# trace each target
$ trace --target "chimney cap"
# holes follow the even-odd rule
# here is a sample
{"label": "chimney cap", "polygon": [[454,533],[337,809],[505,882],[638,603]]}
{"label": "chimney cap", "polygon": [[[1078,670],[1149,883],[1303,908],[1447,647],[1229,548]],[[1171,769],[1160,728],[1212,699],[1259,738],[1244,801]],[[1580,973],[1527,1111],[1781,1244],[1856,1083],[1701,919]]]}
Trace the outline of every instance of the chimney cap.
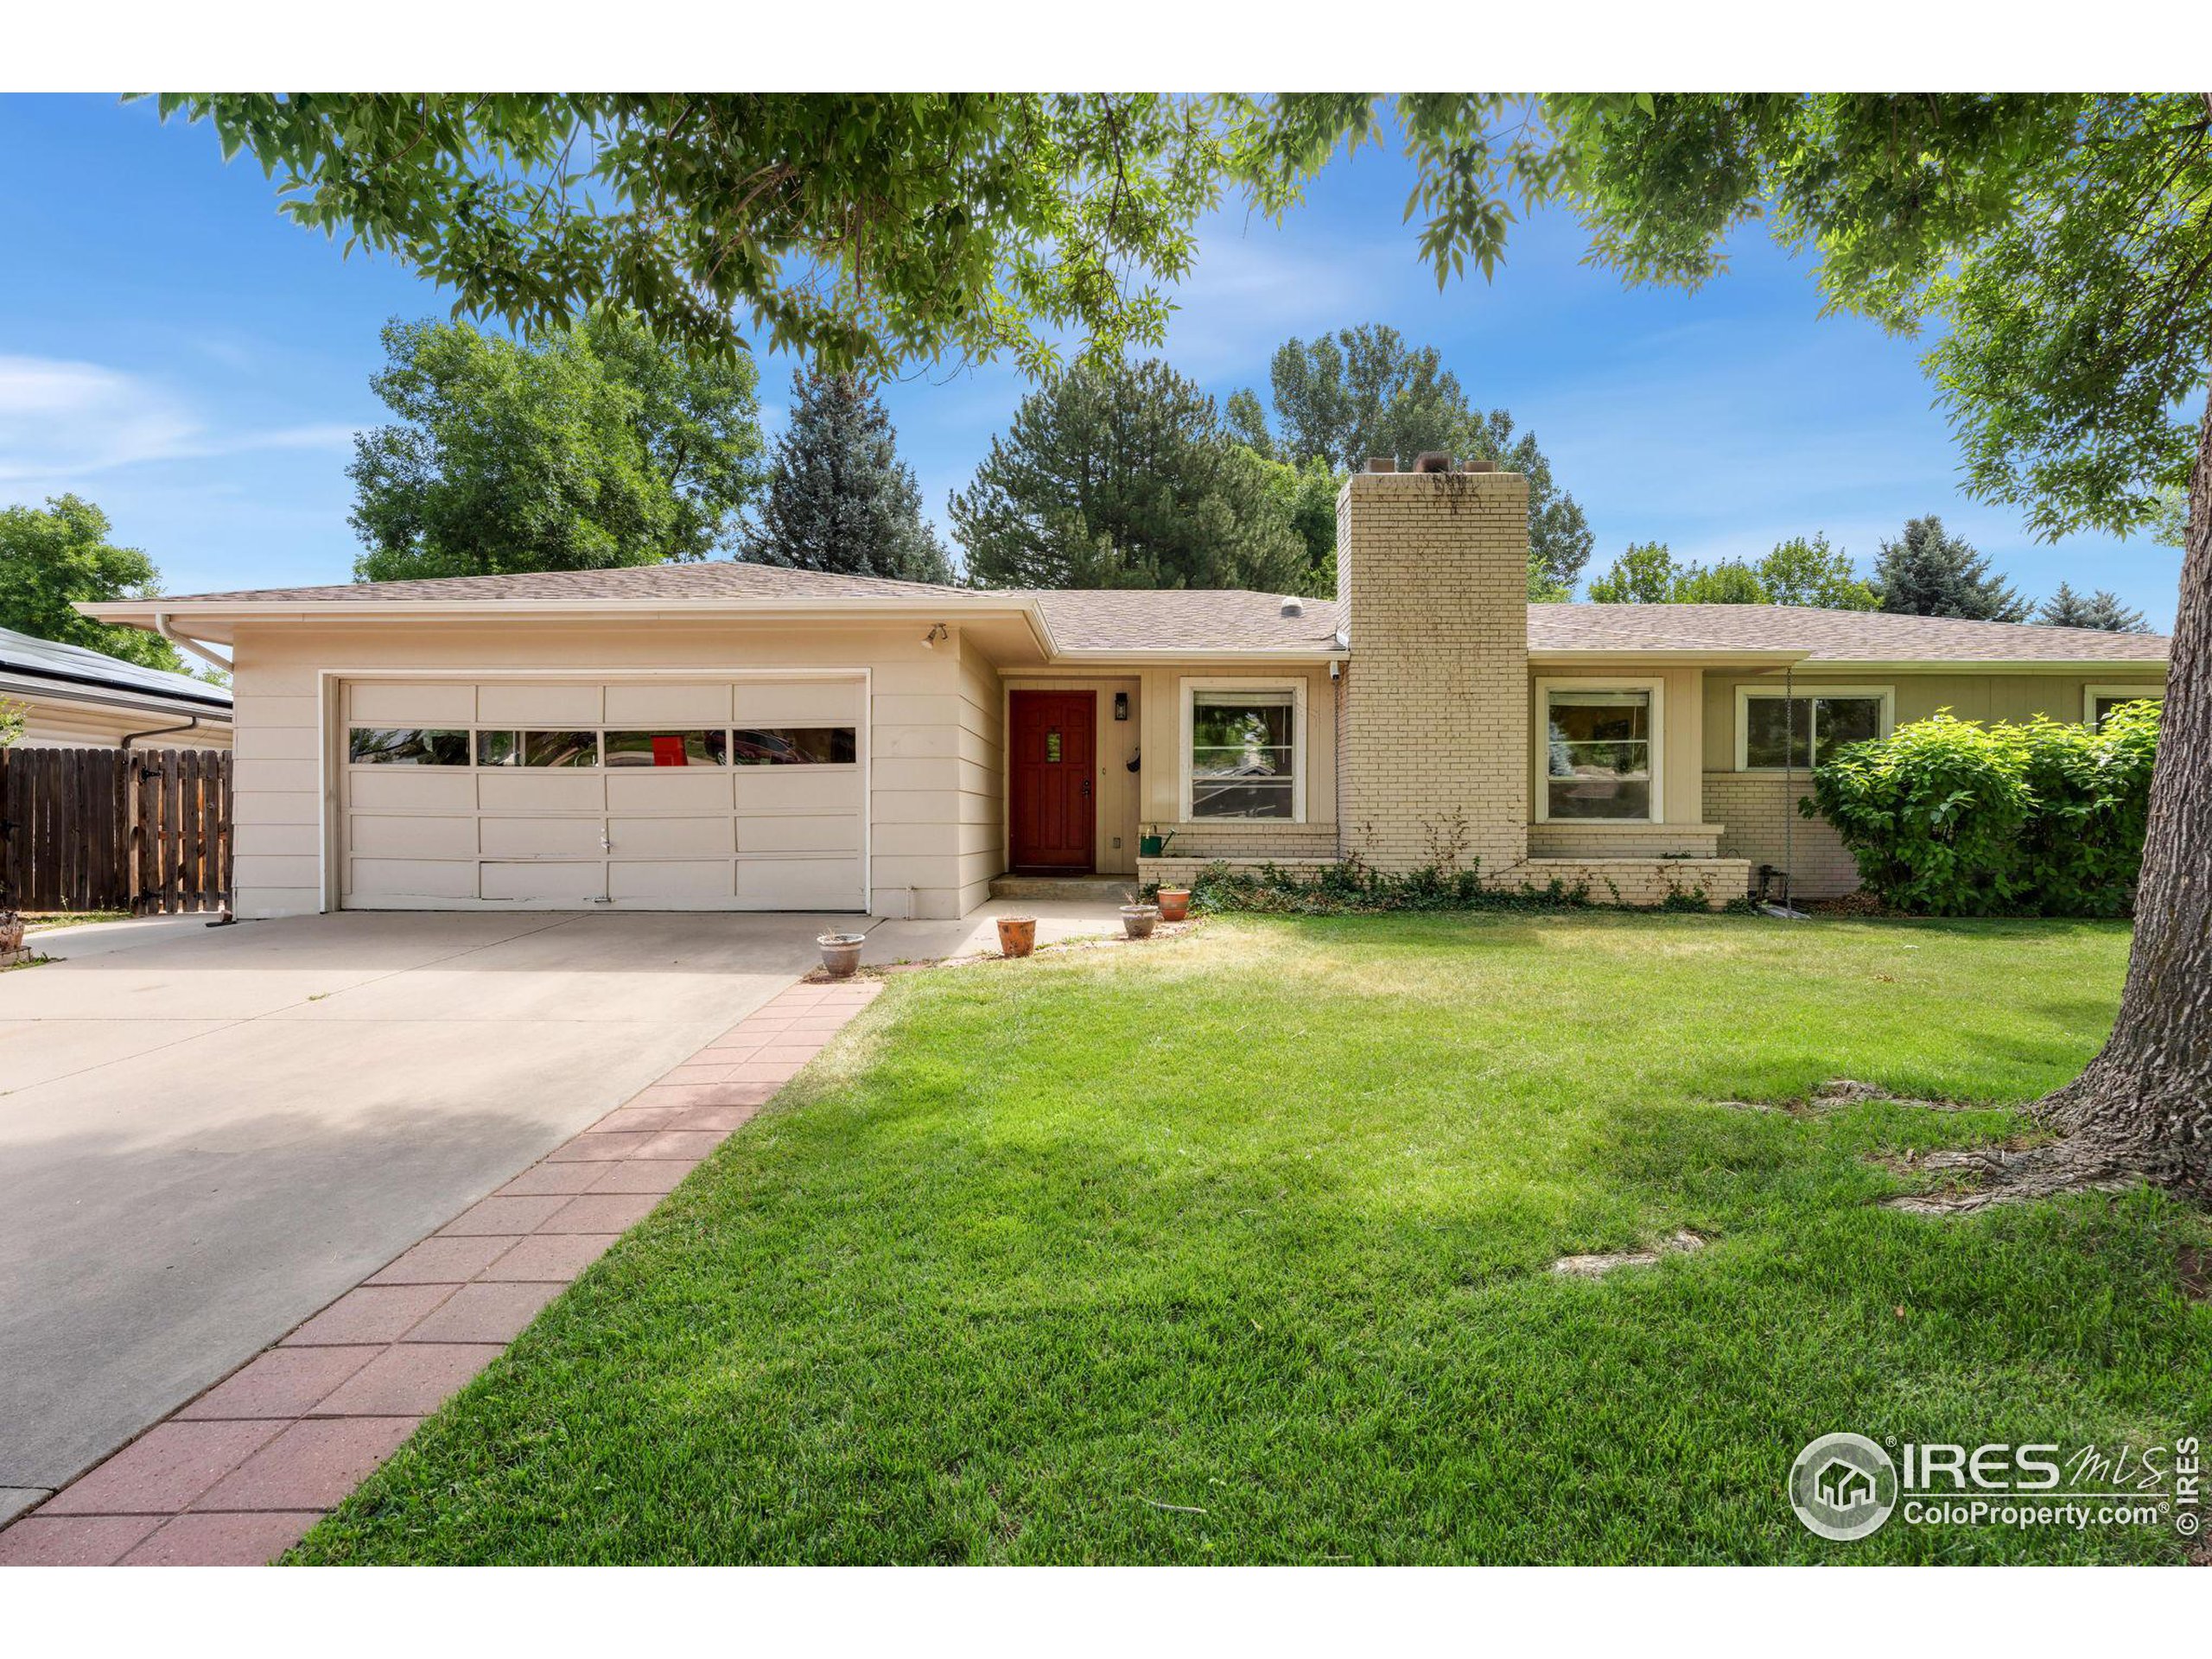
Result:
{"label": "chimney cap", "polygon": [[1396,463],[1394,457],[1371,457],[1367,461],[1365,470],[1370,474],[1391,474],[1396,472]]}
{"label": "chimney cap", "polygon": [[1464,463],[1464,471],[1471,474],[1483,474],[1492,473],[1497,470],[1497,464],[1494,460],[1471,458]]}
{"label": "chimney cap", "polygon": [[1414,461],[1413,470],[1417,474],[1429,474],[1447,473],[1452,470],[1452,457],[1445,452],[1428,451],[1421,453]]}

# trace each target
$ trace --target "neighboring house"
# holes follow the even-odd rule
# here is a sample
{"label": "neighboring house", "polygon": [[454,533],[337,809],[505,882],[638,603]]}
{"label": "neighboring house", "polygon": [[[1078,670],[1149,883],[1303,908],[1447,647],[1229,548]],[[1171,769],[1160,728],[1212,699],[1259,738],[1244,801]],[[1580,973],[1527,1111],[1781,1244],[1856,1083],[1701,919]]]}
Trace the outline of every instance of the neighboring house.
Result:
{"label": "neighboring house", "polygon": [[[1308,867],[1350,855],[1395,871],[1452,858],[1504,883],[1563,881],[1640,903],[1701,887],[1714,905],[1745,892],[1758,864],[1792,862],[1800,893],[1849,890],[1856,878],[1833,833],[1789,810],[1822,747],[1948,708],[1970,717],[2090,716],[2110,698],[2162,694],[2168,642],[2151,636],[1764,607],[1528,605],[1525,481],[1513,474],[1363,473],[1340,493],[1338,598],[1301,601],[1239,591],[974,591],[718,562],[609,570],[270,590],[86,606],[88,613],[230,645],[238,698],[236,912],[254,917],[350,908],[815,909],[960,916],[1007,870],[1179,879],[1214,858]],[[1141,833],[1173,831],[1166,857],[1141,858]]]}
{"label": "neighboring house", "polygon": [[22,706],[25,711],[24,747],[114,747],[133,736],[150,747],[228,747],[232,741],[232,699],[227,689],[181,674],[134,664],[89,649],[0,628],[0,702]]}

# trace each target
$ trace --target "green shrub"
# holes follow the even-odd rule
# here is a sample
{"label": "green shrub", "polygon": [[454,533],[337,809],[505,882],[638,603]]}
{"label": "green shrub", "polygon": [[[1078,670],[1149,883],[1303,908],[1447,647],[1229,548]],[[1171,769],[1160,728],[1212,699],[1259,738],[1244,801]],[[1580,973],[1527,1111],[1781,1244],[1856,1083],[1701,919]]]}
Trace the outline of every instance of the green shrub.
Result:
{"label": "green shrub", "polygon": [[1879,740],[1847,746],[1816,768],[1802,812],[1827,819],[1855,857],[1864,886],[1895,909],[1930,915],[2126,915],[2131,907],[2140,860],[2157,730],[2157,705],[2136,702],[2114,712],[2100,733],[2039,717],[2025,726],[1983,726],[1941,713]]}
{"label": "green shrub", "polygon": [[[1399,874],[1375,870],[1355,856],[1320,867],[1313,876],[1302,876],[1273,863],[1240,869],[1218,861],[1202,869],[1192,881],[1192,908],[1198,912],[1325,915],[1404,912],[1585,910],[1597,906],[1586,883],[1569,887],[1555,877],[1542,888],[1524,881],[1517,889],[1486,885],[1479,879],[1479,861],[1467,868],[1434,864]],[[1660,904],[1659,910],[1705,912],[1709,908],[1705,888],[1676,888]]]}

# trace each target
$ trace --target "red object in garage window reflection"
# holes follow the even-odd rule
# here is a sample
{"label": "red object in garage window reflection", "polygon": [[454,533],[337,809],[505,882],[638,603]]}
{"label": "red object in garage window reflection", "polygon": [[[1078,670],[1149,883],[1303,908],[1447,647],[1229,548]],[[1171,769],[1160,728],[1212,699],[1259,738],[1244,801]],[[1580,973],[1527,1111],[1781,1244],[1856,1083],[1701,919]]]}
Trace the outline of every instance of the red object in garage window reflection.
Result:
{"label": "red object in garage window reflection", "polygon": [[687,765],[684,740],[679,735],[656,735],[651,740],[654,766],[682,766]]}

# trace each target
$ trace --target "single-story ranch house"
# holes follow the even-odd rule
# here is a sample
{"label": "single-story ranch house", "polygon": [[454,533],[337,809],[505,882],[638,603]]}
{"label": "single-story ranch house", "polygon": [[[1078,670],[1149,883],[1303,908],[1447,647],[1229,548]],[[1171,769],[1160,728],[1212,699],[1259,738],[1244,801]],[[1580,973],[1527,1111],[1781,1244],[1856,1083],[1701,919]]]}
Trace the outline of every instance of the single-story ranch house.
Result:
{"label": "single-story ranch house", "polygon": [[[974,591],[727,563],[240,592],[88,606],[87,614],[230,647],[235,662],[237,914],[258,918],[334,909],[793,909],[959,917],[1005,872],[1182,878],[1214,859],[1306,866],[1350,855],[1401,871],[1451,857],[1508,885],[1560,880],[1636,904],[1701,888],[1716,905],[1748,890],[1760,865],[1790,865],[1800,895],[1848,891],[1855,873],[1834,834],[1789,810],[1823,748],[1948,708],[1967,718],[2096,720],[2116,700],[2162,695],[2169,642],[2154,636],[1758,606],[1531,604],[1525,600],[1526,490],[1519,475],[1474,469],[1357,474],[1340,493],[1338,596],[1305,601],[1241,591]],[[1161,856],[1145,855],[1141,836],[1172,835]]]}

